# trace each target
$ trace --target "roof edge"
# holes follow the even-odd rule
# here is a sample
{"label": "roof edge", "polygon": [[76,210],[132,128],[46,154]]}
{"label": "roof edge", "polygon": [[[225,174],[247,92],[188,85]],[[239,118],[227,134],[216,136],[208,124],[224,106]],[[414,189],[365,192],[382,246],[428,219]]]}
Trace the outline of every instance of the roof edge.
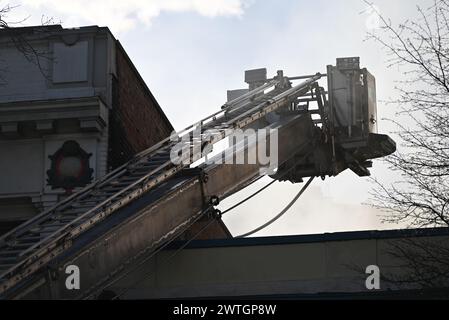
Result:
{"label": "roof edge", "polygon": [[[185,249],[225,247],[259,246],[315,243],[337,241],[366,240],[383,239],[408,238],[413,237],[426,237],[449,236],[449,227],[443,227],[441,228],[407,229],[386,230],[358,231],[330,233],[303,235],[265,237],[243,238],[238,238],[211,240],[193,240]],[[167,249],[176,249],[182,247],[185,241],[177,241],[168,246]]]}

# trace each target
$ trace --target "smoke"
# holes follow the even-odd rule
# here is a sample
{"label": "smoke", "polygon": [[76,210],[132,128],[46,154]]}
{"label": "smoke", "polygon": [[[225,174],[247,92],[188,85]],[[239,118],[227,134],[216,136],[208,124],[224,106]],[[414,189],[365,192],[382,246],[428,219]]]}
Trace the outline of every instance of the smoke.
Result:
{"label": "smoke", "polygon": [[[253,236],[263,236],[307,234],[318,234],[330,232],[342,232],[356,230],[373,230],[396,229],[403,226],[382,223],[382,217],[385,213],[369,206],[354,202],[341,201],[323,191],[322,181],[316,179],[313,183],[283,217],[270,226]],[[277,215],[301,188],[303,184],[277,183],[268,189],[224,216],[224,221],[234,236],[239,235],[254,229]],[[270,179],[261,179],[264,181],[258,182],[221,203],[220,208],[224,210],[245,197],[251,194],[267,183]],[[346,190],[350,195],[356,187],[354,183],[352,187],[348,186]]]}

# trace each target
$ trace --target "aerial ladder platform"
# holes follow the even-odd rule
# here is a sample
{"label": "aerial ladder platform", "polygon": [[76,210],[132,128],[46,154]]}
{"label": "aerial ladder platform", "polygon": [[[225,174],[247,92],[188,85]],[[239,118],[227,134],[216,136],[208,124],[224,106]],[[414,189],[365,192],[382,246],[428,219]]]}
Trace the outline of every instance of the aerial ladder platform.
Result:
{"label": "aerial ladder platform", "polygon": [[[387,135],[377,134],[375,84],[374,77],[365,69],[359,68],[359,58],[340,58],[335,66],[327,66],[327,73],[287,78],[281,70],[272,78],[261,77],[250,90],[227,102],[218,111],[136,155],[127,163],[7,233],[0,238],[0,299],[36,298],[47,299],[82,299],[95,298],[115,280],[135,265],[178,237],[205,216],[221,219],[220,211],[215,208],[219,202],[249,185],[264,175],[281,181],[302,182],[304,177],[334,177],[349,168],[360,176],[368,176],[373,159],[389,155],[396,150],[395,143]],[[277,161],[275,169],[259,161],[233,164],[232,160],[244,153],[259,152],[262,136],[265,146],[277,141]],[[66,286],[66,266],[76,265],[82,274],[79,290],[68,290]],[[245,139],[237,143],[231,139],[236,131],[253,129],[258,139]],[[212,156],[213,149],[222,141],[229,141],[229,146]],[[327,90],[319,84],[327,77]]]}

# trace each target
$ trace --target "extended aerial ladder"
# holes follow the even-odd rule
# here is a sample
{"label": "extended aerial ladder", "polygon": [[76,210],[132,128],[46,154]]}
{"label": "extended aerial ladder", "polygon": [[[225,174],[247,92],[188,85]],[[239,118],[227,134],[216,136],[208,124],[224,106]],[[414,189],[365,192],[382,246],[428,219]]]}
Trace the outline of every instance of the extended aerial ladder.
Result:
{"label": "extended aerial ladder", "polygon": [[[374,78],[364,69],[359,68],[357,59],[337,59],[337,67],[329,66],[326,74],[289,78],[280,71],[273,79],[260,79],[259,86],[227,103],[220,110],[135,156],[132,160],[1,237],[0,242],[0,298],[93,298],[130,267],[177,237],[206,214],[219,218],[221,214],[215,208],[219,201],[242,189],[266,173],[275,179],[302,183],[302,177],[335,176],[349,168],[360,176],[369,175],[370,160],[395,152],[395,144],[388,136],[376,134],[375,123],[376,119]],[[225,159],[260,149],[259,139],[233,144],[226,150],[195,167],[191,165],[208,155],[216,144],[232,136],[236,129],[264,129],[266,140],[275,139],[271,132],[275,132],[278,143],[276,172],[264,171],[267,167],[258,161],[254,163],[232,164]],[[65,285],[65,269],[69,264],[78,266],[82,274],[80,290],[68,290]],[[319,80],[328,76],[328,91],[319,85]],[[174,160],[174,154],[179,155],[179,150],[184,151]],[[302,81],[296,85],[291,84],[297,80]]]}

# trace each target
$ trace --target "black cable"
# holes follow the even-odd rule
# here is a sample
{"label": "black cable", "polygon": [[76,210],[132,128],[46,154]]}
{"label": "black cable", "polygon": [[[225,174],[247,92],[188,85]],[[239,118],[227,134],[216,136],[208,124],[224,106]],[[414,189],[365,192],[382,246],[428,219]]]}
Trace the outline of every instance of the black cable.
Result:
{"label": "black cable", "polygon": [[276,182],[278,181],[276,180],[274,180],[272,181],[248,197],[239,202],[233,206],[229,208],[222,213],[223,215],[231,211],[237,207],[251,199],[255,196],[269,187]]}
{"label": "black cable", "polygon": [[[172,259],[203,232],[216,220],[213,219],[201,229],[190,239],[185,243],[175,252],[168,258],[162,262],[166,262]],[[248,201],[258,194],[265,190],[278,180],[274,180],[269,183],[254,193],[231,207],[224,211],[221,215],[223,215],[229,212],[244,203]],[[134,270],[140,266],[151,258],[156,254],[173,242],[175,238],[172,240],[165,244],[142,261],[138,265]],[[291,206],[299,197],[305,190],[312,181],[314,177],[312,177],[307,183],[305,187],[301,190],[299,195],[294,200],[287,208],[283,210],[287,211]],[[113,299],[116,299],[122,296],[134,286],[131,285],[126,288],[116,295]],[[279,179],[285,176],[294,169],[294,165],[292,167],[281,174],[277,179]],[[145,279],[152,275],[155,272],[150,272],[140,279]],[[112,284],[116,282],[124,277],[129,274],[129,272],[122,276],[118,279],[113,281]],[[261,176],[252,182],[255,182],[259,180],[265,176]],[[310,152],[300,158],[302,159],[307,157],[310,153]],[[277,220],[281,216],[277,215],[279,216],[273,222]],[[196,219],[191,225],[197,221]]]}
{"label": "black cable", "polygon": [[[215,220],[213,219],[201,229],[189,240],[174,253],[168,260],[170,260],[186,247],[189,244],[195,239],[211,225]],[[274,180],[250,196],[223,212],[221,215],[225,214],[234,209],[245,202],[249,200],[276,182],[276,180]],[[160,247],[142,261],[134,268],[131,271],[138,269],[139,267],[151,258],[164,249],[176,239],[176,236],[172,240]],[[127,276],[130,272],[130,271],[115,279],[107,285],[102,288],[105,288],[109,287],[113,284]],[[119,298],[128,291],[131,286],[125,289],[111,299],[115,299]],[[151,276],[152,272],[147,275],[144,275],[144,279]],[[265,176],[261,176],[252,182],[255,182],[259,180]],[[193,225],[201,216],[193,222],[189,227]],[[89,297],[93,295],[91,294]]]}
{"label": "black cable", "polygon": [[[192,238],[187,241],[175,252],[168,258],[161,263],[169,262],[172,259],[178,254],[186,247],[212,224],[215,220],[213,219],[208,223],[195,234]],[[270,186],[278,180],[274,180],[269,183],[254,193],[250,196],[241,201],[235,205],[229,208],[220,215],[222,215],[229,212],[255,196]],[[143,260],[136,267],[132,269],[135,270],[155,255],[161,251],[174,241],[174,239],[165,244]],[[123,290],[118,294],[111,299],[117,299],[124,295],[128,290],[134,286],[132,285]],[[110,287],[114,283],[127,276],[129,273],[128,271],[127,273],[118,278],[111,282],[105,287]],[[147,278],[155,272],[151,272],[143,276],[139,281]],[[265,176],[261,176],[254,181],[255,182],[259,180]],[[197,221],[197,218],[191,225]],[[290,170],[286,171],[289,172]],[[176,239],[176,237],[173,238]]]}
{"label": "black cable", "polygon": [[298,199],[301,196],[311,183],[315,177],[311,177],[308,181],[303,187],[300,191],[286,207],[277,215],[272,219],[266,223],[259,227],[249,232],[242,235],[235,237],[237,238],[241,238],[249,236],[256,233],[272,224],[284,215]]}
{"label": "black cable", "polygon": [[[294,165],[289,168],[289,169],[284,171],[281,175],[277,176],[276,179],[275,179],[248,197],[239,202],[235,205],[226,210],[222,213],[223,215],[229,212],[244,203],[251,199],[255,196],[269,187],[280,179],[286,176],[291,171],[296,167]],[[295,164],[299,163],[299,162],[308,157],[311,153],[312,152],[308,152],[308,153],[302,156]],[[262,176],[252,182],[255,182],[259,180],[265,176]]]}
{"label": "black cable", "polygon": [[[253,234],[259,231],[273,223],[285,214],[290,208],[304,192],[311,183],[315,177],[311,177],[295,197],[277,216],[258,228],[250,232],[240,236],[236,237],[237,238],[248,236]],[[171,255],[160,263],[168,263],[190,244],[194,240],[211,225],[217,220],[212,219],[191,238],[187,241],[180,247]],[[273,180],[273,181],[263,187],[253,194],[237,204],[223,212],[222,215],[232,210],[261,192],[266,189],[273,184],[277,180]],[[149,277],[154,274],[156,270],[146,274],[132,285],[124,289],[112,299],[118,299],[131,289],[133,285]],[[139,266],[145,262],[157,253],[168,245],[168,244],[156,252],[152,254],[149,258],[140,263]]]}

